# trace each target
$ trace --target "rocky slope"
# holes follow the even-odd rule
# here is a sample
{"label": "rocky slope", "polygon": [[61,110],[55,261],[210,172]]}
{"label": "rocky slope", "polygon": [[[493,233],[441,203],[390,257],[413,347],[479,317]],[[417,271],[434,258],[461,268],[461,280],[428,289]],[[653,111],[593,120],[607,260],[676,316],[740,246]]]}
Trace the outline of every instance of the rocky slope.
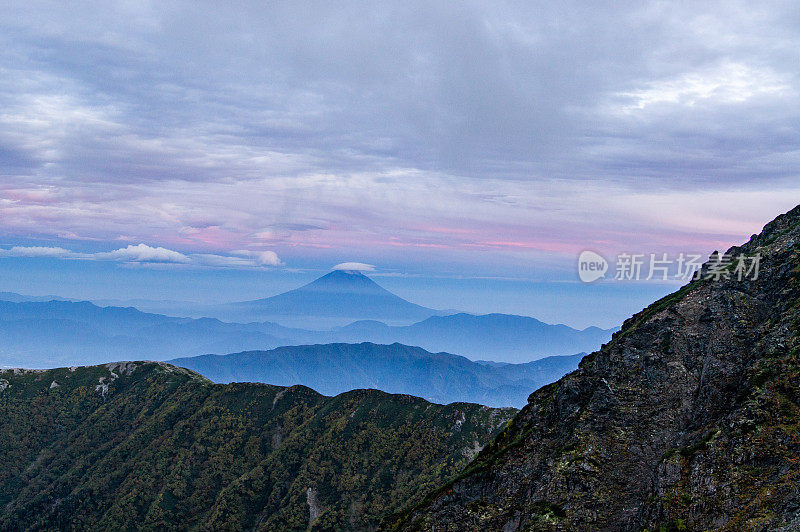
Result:
{"label": "rocky slope", "polygon": [[[578,370],[532,394],[527,405],[497,439],[484,449],[459,478],[429,495],[421,505],[386,522],[400,529],[450,530],[800,530],[800,296],[800,206],[767,225],[761,234],[727,254],[762,254],[758,279],[698,279],[629,319],[608,345],[583,360]],[[714,270],[708,263],[704,269],[707,274]]]}
{"label": "rocky slope", "polygon": [[256,384],[216,385],[192,372],[164,363],[126,363],[53,370],[0,370],[0,526],[0,530],[344,530],[373,530],[383,515],[414,501],[463,467],[517,411],[513,409],[494,409],[473,404],[434,405],[415,397],[362,389],[327,398],[302,385],[288,388]]}

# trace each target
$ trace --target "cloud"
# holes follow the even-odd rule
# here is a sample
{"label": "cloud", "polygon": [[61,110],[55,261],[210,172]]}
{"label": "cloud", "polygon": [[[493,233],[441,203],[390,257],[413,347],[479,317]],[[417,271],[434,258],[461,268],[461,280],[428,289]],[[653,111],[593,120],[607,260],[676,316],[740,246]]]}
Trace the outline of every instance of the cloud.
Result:
{"label": "cloud", "polygon": [[322,226],[304,223],[276,223],[269,226],[272,228],[290,231],[306,231],[321,230],[325,228]]}
{"label": "cloud", "polygon": [[204,266],[219,268],[250,268],[256,265],[252,260],[239,257],[226,256],[215,254],[196,254],[192,256],[196,264]]}
{"label": "cloud", "polygon": [[375,266],[368,264],[356,262],[346,262],[335,265],[332,270],[360,271],[368,271],[370,272],[375,271]]}
{"label": "cloud", "polygon": [[256,265],[261,266],[279,266],[283,264],[276,253],[272,251],[260,251],[240,250],[232,251],[232,254],[247,258]]}
{"label": "cloud", "polygon": [[[500,7],[477,4],[414,6],[387,0],[366,5],[347,1],[334,7],[245,3],[240,9],[191,11],[183,1],[170,8],[140,10],[147,23],[128,25],[129,9],[118,7],[74,9],[30,6],[10,7],[4,54],[0,54],[3,138],[0,143],[22,170],[30,164],[44,174],[89,182],[154,182],[177,178],[193,182],[252,179],[267,175],[307,176],[323,170],[335,173],[410,168],[476,178],[503,176],[514,179],[586,178],[607,167],[601,149],[610,140],[629,143],[643,134],[669,133],[673,154],[693,145],[693,139],[679,136],[687,124],[694,132],[715,133],[717,124],[743,125],[754,115],[769,129],[792,124],[797,96],[797,10],[790,2],[728,8],[722,3],[667,8],[656,3],[616,3],[603,6],[534,5],[511,1]],[[653,108],[630,122],[595,104],[610,101],[610,108]],[[655,104],[692,101],[701,113],[688,116],[679,106],[666,111],[671,120],[664,120]],[[756,154],[740,153],[725,168],[747,162],[758,165]],[[87,19],[109,30],[96,36],[87,29]],[[765,131],[751,130],[746,136],[766,143]],[[651,174],[653,167],[632,160],[636,171]],[[673,175],[674,168],[659,168],[660,179]],[[696,183],[709,177],[683,170]],[[774,143],[763,146],[776,153],[786,145]],[[716,114],[717,123],[707,123],[704,113]],[[352,20],[367,13],[365,22],[353,25]]]}
{"label": "cloud", "polygon": [[[497,254],[473,252],[484,242],[515,242],[521,269],[532,263],[529,253],[610,242],[610,246],[672,243],[695,234],[700,242],[732,242],[797,203],[800,160],[800,27],[797,3],[708,2],[701,5],[623,2],[594,5],[520,2],[410,5],[402,1],[306,6],[300,3],[244,2],[235,8],[194,10],[185,0],[156,8],[146,3],[108,4],[104,8],[16,3],[6,9],[0,40],[0,160],[0,214],[4,234],[11,237],[66,236],[59,243],[77,239],[155,241],[180,249],[190,261],[173,264],[276,265],[277,259],[233,253],[263,245],[283,256],[326,265],[344,252],[386,265],[385,256],[434,268],[453,261],[497,263]],[[687,228],[686,220],[705,219],[713,203],[713,226]],[[659,210],[647,211],[625,203],[643,195]],[[697,204],[691,197],[723,197],[726,201]],[[757,206],[748,199],[763,191]]]}
{"label": "cloud", "polygon": [[96,260],[107,260],[127,262],[147,262],[170,263],[180,263],[184,264],[192,262],[189,257],[179,252],[160,247],[152,247],[145,244],[129,245],[129,246],[109,252],[92,254],[90,257]]}
{"label": "cloud", "polygon": [[260,251],[238,250],[229,255],[209,254],[185,254],[162,247],[154,247],[141,243],[107,252],[87,253],[79,253],[58,247],[24,247],[16,246],[9,249],[0,248],[0,258],[9,257],[34,258],[74,259],[119,262],[134,265],[184,265],[200,267],[223,268],[241,268],[246,269],[279,266],[283,264],[276,253],[272,251]]}
{"label": "cloud", "polygon": [[701,71],[682,74],[675,79],[671,79],[648,83],[646,87],[619,96],[630,97],[634,102],[630,105],[623,108],[627,111],[641,110],[648,106],[660,104],[676,104],[688,107],[712,103],[741,103],[756,97],[766,95],[780,96],[784,92],[789,90],[788,80],[782,80],[770,70],[763,71],[741,64],[727,62]]}
{"label": "cloud", "polygon": [[60,247],[37,247],[39,246],[25,247],[15,246],[9,249],[0,249],[0,257],[14,257],[37,258],[41,258],[66,257],[72,255],[70,251]]}
{"label": "cloud", "polygon": [[279,266],[283,264],[275,252],[269,251],[258,251],[239,250],[231,252],[234,256],[226,256],[214,254],[193,254],[192,259],[197,263],[206,266],[226,268],[256,268],[270,266]]}

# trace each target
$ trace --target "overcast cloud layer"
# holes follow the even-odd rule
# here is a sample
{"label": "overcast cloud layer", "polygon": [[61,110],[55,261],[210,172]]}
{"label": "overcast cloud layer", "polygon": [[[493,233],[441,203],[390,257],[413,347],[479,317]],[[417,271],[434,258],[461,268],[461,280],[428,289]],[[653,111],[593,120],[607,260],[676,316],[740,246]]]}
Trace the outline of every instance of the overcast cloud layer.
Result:
{"label": "overcast cloud layer", "polygon": [[161,247],[175,260],[210,266],[276,266],[334,251],[341,260],[361,260],[386,268],[396,250],[412,250],[419,259],[494,262],[495,252],[528,258],[539,253],[572,256],[582,249],[708,249],[740,241],[771,218],[800,202],[800,78],[800,5],[792,2],[646,3],[570,3],[244,2],[222,7],[218,3],[176,2],[63,3],[11,2],[0,23],[0,229],[7,238],[49,239],[64,252],[86,238],[106,243],[106,253],[138,253]]}

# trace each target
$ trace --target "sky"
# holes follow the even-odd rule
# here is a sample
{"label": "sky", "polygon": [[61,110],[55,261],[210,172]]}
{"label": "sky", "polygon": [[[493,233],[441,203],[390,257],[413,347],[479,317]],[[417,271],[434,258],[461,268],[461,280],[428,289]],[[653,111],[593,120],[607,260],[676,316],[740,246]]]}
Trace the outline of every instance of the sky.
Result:
{"label": "sky", "polygon": [[794,2],[613,2],[282,2],[11,2],[0,20],[0,290],[91,298],[159,298],[211,301],[262,297],[302,284],[344,262],[362,263],[386,287],[423,305],[479,312],[513,312],[580,326],[613,325],[678,285],[656,281],[580,283],[575,272],[578,253],[589,248],[610,259],[621,253],[708,253],[743,242],[778,214],[800,203],[800,5]]}

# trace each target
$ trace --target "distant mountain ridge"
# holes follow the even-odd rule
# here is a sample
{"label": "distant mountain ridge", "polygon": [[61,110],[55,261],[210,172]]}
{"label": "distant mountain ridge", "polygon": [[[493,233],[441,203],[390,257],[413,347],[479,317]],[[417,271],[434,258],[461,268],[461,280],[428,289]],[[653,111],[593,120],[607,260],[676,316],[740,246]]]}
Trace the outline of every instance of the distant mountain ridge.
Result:
{"label": "distant mountain ridge", "polygon": [[213,316],[236,321],[280,321],[289,318],[333,318],[350,322],[361,319],[391,320],[393,322],[416,322],[438,313],[438,311],[412,303],[386,290],[359,271],[335,270],[301,287],[267,298],[221,305],[209,309]]}
{"label": "distant mountain ridge", "polygon": [[[142,306],[146,312],[159,314],[174,313],[183,317],[210,317],[232,322],[244,323],[270,321],[279,322],[285,326],[318,329],[340,326],[359,320],[379,320],[395,324],[409,324],[444,312],[412,303],[388,291],[360,271],[352,270],[334,270],[303,286],[274,296],[253,300],[219,304],[190,303],[185,301],[117,300],[96,300],[97,306]],[[0,301],[21,302],[78,301],[54,296],[29,296],[8,292],[0,292]]]}
{"label": "distant mountain ridge", "polygon": [[473,402],[496,407],[510,406],[522,408],[531,392],[558,379],[576,368],[584,353],[570,356],[550,357],[525,364],[490,364],[473,362],[464,357],[446,353],[431,353],[420,348],[400,344],[380,345],[365,342],[358,344],[334,344],[279,347],[270,351],[255,351],[223,355],[208,355],[170,360],[171,364],[193,370],[215,382],[257,382],[285,386],[297,384],[308,386],[326,395],[335,395],[352,389],[373,388],[388,392],[415,395],[436,403]]}
{"label": "distant mountain ridge", "polygon": [[0,301],[17,302],[33,302],[62,301],[76,301],[71,299],[52,295],[38,296],[25,295],[13,292],[0,291]]}
{"label": "distant mountain ridge", "polygon": [[32,301],[14,302],[0,301],[0,366],[54,367],[66,365],[93,364],[107,359],[110,352],[121,358],[143,358],[159,360],[213,353],[223,354],[251,350],[264,350],[286,345],[370,342],[388,344],[396,342],[423,347],[428,350],[454,353],[476,359],[521,363],[552,355],[570,355],[595,349],[610,337],[611,332],[592,328],[582,331],[559,325],[548,325],[532,318],[498,315],[476,316],[469,315],[437,316],[409,326],[390,326],[380,322],[364,321],[327,331],[317,331],[285,327],[271,322],[229,323],[213,318],[179,318],[143,312],[131,307],[100,307],[88,302],[62,301]]}
{"label": "distant mountain ridge", "polygon": [[602,329],[595,327],[579,330],[563,325],[551,325],[530,317],[502,314],[475,315],[460,313],[446,316],[434,316],[408,326],[389,326],[380,322],[362,321],[334,330],[330,336],[332,341],[351,342],[368,341],[378,343],[399,343],[418,346],[433,352],[444,351],[455,353],[474,359],[485,359],[515,363],[523,363],[543,357],[593,351],[609,340],[616,329]]}
{"label": "distant mountain ridge", "polygon": [[277,347],[282,341],[266,332],[268,326],[224,323],[215,319],[198,319],[176,318],[142,312],[133,308],[110,307],[102,308],[88,302],[57,301],[17,303],[0,300],[0,366],[49,367],[98,363],[113,354],[118,357],[156,359],[172,358],[177,354],[183,355],[238,351],[245,345],[251,348]]}

